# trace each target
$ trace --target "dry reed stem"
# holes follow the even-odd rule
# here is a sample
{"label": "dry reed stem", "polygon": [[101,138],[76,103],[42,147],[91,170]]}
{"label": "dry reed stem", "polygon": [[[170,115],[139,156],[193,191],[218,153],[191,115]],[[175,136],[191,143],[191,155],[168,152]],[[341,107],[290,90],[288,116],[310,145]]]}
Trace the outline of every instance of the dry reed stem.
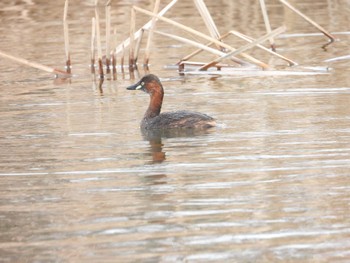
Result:
{"label": "dry reed stem", "polygon": [[[200,48],[187,55],[181,59],[175,64],[179,65],[181,62],[186,61],[198,54],[202,52],[204,50]],[[205,45],[208,46],[208,47],[214,43],[210,42]]]}
{"label": "dry reed stem", "polygon": [[[260,44],[257,44],[256,46],[269,53],[284,60],[288,62],[290,66],[298,65],[298,63],[284,56],[277,53],[276,52],[269,49]],[[228,33],[236,36],[250,43],[251,43],[255,40],[254,39],[248,36],[236,31],[233,30]]]}
{"label": "dry reed stem", "polygon": [[[288,62],[290,67],[291,66],[298,65],[298,63],[276,52],[269,49],[262,45],[258,44],[257,47],[258,47],[273,55],[282,59]],[[230,35],[233,35],[238,37],[250,43],[254,40],[254,39],[237,31],[232,30],[225,34],[220,37],[220,39],[224,39]],[[186,61],[203,51],[204,49],[199,48],[190,54],[184,57],[178,62],[176,64],[178,65],[184,61]],[[210,42],[205,45],[208,46],[209,46],[213,43],[211,42]]]}
{"label": "dry reed stem", "polygon": [[279,0],[279,1],[291,10],[297,14],[309,23],[315,27],[320,31],[327,37],[329,38],[329,42],[322,46],[322,48],[324,48],[334,42],[335,40],[334,36],[332,35],[328,32],[322,27],[310,18],[294,7],[288,2],[285,0]]}
{"label": "dry reed stem", "polygon": [[135,63],[135,33],[136,15],[135,11],[132,7],[131,9],[131,13],[130,26],[130,34],[129,39],[130,37],[129,55],[129,67],[133,67]]}
{"label": "dry reed stem", "polygon": [[[116,54],[114,49],[111,51],[112,55],[112,63],[113,79],[115,80],[117,77],[117,59]],[[117,42],[117,31],[116,27],[114,27],[113,34],[113,45],[115,46]]]}
{"label": "dry reed stem", "polygon": [[96,33],[96,24],[95,17],[92,18],[91,39],[91,73],[95,73],[95,51]]}
{"label": "dry reed stem", "polygon": [[[210,34],[213,38],[220,39],[220,34],[207,8],[203,0],[194,0],[196,6]],[[217,46],[220,50],[220,46],[218,44]]]}
{"label": "dry reed stem", "polygon": [[[204,50],[201,48],[199,48],[188,55],[184,57],[179,61],[176,64],[178,65],[184,61],[188,60],[198,54],[202,52]],[[228,36],[229,35],[227,32],[226,34],[220,37],[219,39],[221,40]],[[209,46],[213,44],[213,42],[209,42],[206,44],[205,45],[209,47]],[[238,64],[244,64],[244,61],[242,61]],[[238,59],[237,57],[236,60]]]}
{"label": "dry reed stem", "polygon": [[[130,38],[128,38],[125,40],[115,48],[115,53],[117,54],[123,51],[123,49],[124,49],[130,45]],[[137,31],[135,32],[134,37],[135,39],[140,37],[142,29],[148,29],[151,27],[152,21],[152,19],[145,24]],[[176,0],[172,0],[171,2],[158,13],[158,15],[162,16],[163,15],[178,1]]]}
{"label": "dry reed stem", "polygon": [[141,44],[144,32],[144,29],[141,29],[141,33],[137,40],[135,47],[135,63],[136,63],[138,59],[139,53],[141,46]]}
{"label": "dry reed stem", "polygon": [[95,9],[96,27],[96,38],[97,46],[98,60],[99,72],[100,78],[104,78],[103,68],[102,59],[102,49],[100,31],[100,22],[98,8],[98,0],[96,0],[95,3]]}
{"label": "dry reed stem", "polygon": [[[271,27],[267,11],[265,3],[265,0],[259,0],[262,11],[263,18],[265,25],[266,31],[267,33],[271,33]],[[269,40],[272,50],[275,51],[275,45],[274,40],[273,38],[269,38]]]}
{"label": "dry reed stem", "polygon": [[[154,16],[163,21],[174,26],[175,26],[195,35],[207,40],[211,41],[216,44],[222,47],[232,51],[235,51],[236,49],[218,40],[200,32],[184,25],[172,20],[158,15],[141,8],[135,6],[132,8],[137,11],[153,17]],[[269,66],[266,64],[247,54],[244,53],[240,54],[252,63],[257,65],[265,69],[267,69]]]}
{"label": "dry reed stem", "polygon": [[[153,31],[155,27],[156,21],[157,21],[156,17],[152,17],[151,24],[148,34],[147,44],[146,45],[144,61],[144,65],[148,65],[149,64],[150,54],[151,53],[150,51],[151,43],[153,35]],[[153,11],[154,14],[157,14],[159,9],[160,1],[161,0],[156,0]]]}
{"label": "dry reed stem", "polygon": [[212,48],[208,46],[197,42],[189,39],[185,38],[172,34],[170,34],[154,30],[156,31],[153,32],[173,39],[190,45],[194,46],[198,48],[202,51],[202,50],[207,51],[213,54],[220,56],[220,57],[225,55],[226,53],[223,52],[214,48]]}
{"label": "dry reed stem", "polygon": [[71,73],[71,61],[70,54],[69,39],[68,24],[67,20],[68,8],[69,0],[65,0],[64,8],[63,21],[64,39],[65,48],[66,62],[66,67],[67,73]]}
{"label": "dry reed stem", "polygon": [[117,76],[117,71],[116,67],[117,61],[115,52],[113,52],[112,55],[112,68],[113,80],[116,80]]}
{"label": "dry reed stem", "polygon": [[122,49],[121,60],[120,64],[121,62],[121,66],[122,72],[124,67],[124,62],[125,50],[124,45],[122,45]]}
{"label": "dry reed stem", "polygon": [[221,57],[214,60],[199,68],[199,70],[206,70],[210,67],[214,66],[218,63],[222,61],[223,59],[228,58],[228,57],[233,55],[237,55],[255,46],[260,43],[261,43],[271,37],[273,37],[285,31],[286,30],[286,26],[282,26],[273,31],[269,34],[267,34],[242,47],[241,47],[238,49],[230,52]]}
{"label": "dry reed stem", "polygon": [[46,72],[51,73],[65,77],[71,77],[71,74],[64,71],[49,67],[44,65],[21,58],[16,57],[5,53],[1,51],[0,52],[0,56],[24,65],[41,70]]}
{"label": "dry reed stem", "polygon": [[111,58],[110,53],[111,31],[111,0],[110,0],[106,3],[105,8],[105,12],[106,20],[105,18],[106,26],[106,34],[105,38],[106,46],[106,66],[107,74],[111,73],[110,72],[110,66]]}
{"label": "dry reed stem", "polygon": [[[181,60],[176,63],[177,65],[184,61],[186,61],[193,57],[194,56],[202,52],[204,50],[202,49],[201,48],[194,51],[188,55],[187,55],[181,59]],[[242,65],[246,64],[246,62],[237,58],[233,58],[235,59],[231,59],[235,62]],[[219,40],[221,40],[225,38],[230,34],[228,33],[227,33],[219,38]],[[208,47],[214,43],[211,41],[206,44]]]}
{"label": "dry reed stem", "polygon": [[[179,69],[182,66],[187,65],[194,66],[198,67],[199,66],[202,66],[208,64],[204,62],[188,61],[182,61],[179,65]],[[225,67],[229,68],[233,68],[232,65],[219,63],[215,65],[218,69]],[[239,69],[238,67],[237,69]]]}

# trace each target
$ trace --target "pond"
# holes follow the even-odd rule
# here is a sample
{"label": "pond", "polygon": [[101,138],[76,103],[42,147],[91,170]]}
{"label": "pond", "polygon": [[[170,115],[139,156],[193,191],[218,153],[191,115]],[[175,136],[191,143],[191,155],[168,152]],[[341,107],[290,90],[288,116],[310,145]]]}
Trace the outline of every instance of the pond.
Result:
{"label": "pond", "polygon": [[[320,47],[328,41],[317,30],[276,1],[267,1],[272,27],[286,25],[287,31],[276,39],[277,50],[300,64],[296,68],[286,68],[286,63],[256,49],[249,52],[270,64],[276,65],[277,72],[251,71],[234,74],[191,74],[179,75],[175,63],[195,48],[155,34],[152,46],[149,71],[161,77],[165,90],[164,111],[185,109],[203,112],[216,118],[220,126],[205,133],[162,137],[150,139],[142,135],[139,125],[149,99],[145,93],[125,90],[147,72],[142,67],[132,72],[126,67],[123,73],[119,68],[116,80],[105,79],[100,90],[97,81],[92,79],[89,66],[90,60],[91,19],[94,15],[94,1],[72,2],[69,8],[69,24],[73,79],[55,79],[53,75],[0,58],[0,168],[0,262],[348,262],[350,258],[350,88],[349,59],[333,59],[349,55],[349,1],[336,0],[322,1],[290,1],[335,35],[338,40],[325,50]],[[22,0],[2,0],[0,4],[0,51],[53,67],[64,68],[65,61],[62,18],[64,1]],[[258,37],[266,33],[258,1],[220,1],[205,1],[221,33],[234,29]],[[133,4],[152,11],[153,1],[122,1],[112,1],[112,23],[116,26],[118,42],[128,37],[130,24],[130,9]],[[166,16],[207,34],[206,29],[192,2],[180,0]],[[193,37],[160,21],[156,30]],[[150,17],[138,14],[136,26],[142,26]],[[201,54],[198,60],[209,61],[208,54]],[[101,3],[101,25],[104,21],[104,9]]]}

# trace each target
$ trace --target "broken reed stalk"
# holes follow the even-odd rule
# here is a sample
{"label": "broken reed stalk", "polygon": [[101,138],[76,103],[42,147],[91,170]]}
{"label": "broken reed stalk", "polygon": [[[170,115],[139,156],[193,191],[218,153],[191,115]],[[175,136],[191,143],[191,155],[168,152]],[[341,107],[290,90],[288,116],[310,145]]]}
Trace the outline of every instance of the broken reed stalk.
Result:
{"label": "broken reed stalk", "polygon": [[[266,31],[268,34],[271,33],[271,27],[267,11],[265,3],[265,0],[259,0],[262,12],[263,18],[265,25]],[[275,46],[274,40],[273,38],[269,38],[270,45],[272,50],[275,51],[276,47]]]}
{"label": "broken reed stalk", "polygon": [[223,59],[228,58],[228,57],[233,55],[237,55],[257,45],[258,44],[263,42],[269,38],[276,36],[279,34],[280,34],[286,30],[286,26],[282,26],[273,31],[269,34],[267,34],[242,47],[241,47],[238,49],[230,52],[219,58],[214,60],[199,68],[199,70],[206,70],[211,67],[222,61]]}
{"label": "broken reed stalk", "polygon": [[[149,63],[150,55],[150,51],[151,43],[153,35],[153,31],[155,27],[156,21],[157,21],[156,17],[152,17],[150,29],[149,29],[147,42],[145,52],[144,62],[144,66],[147,66]],[[153,11],[154,14],[157,14],[159,9],[160,1],[161,0],[156,0]],[[140,40],[141,42],[141,38],[140,36]]]}
{"label": "broken reed stalk", "polygon": [[[290,67],[291,66],[298,65],[298,63],[292,60],[269,49],[262,45],[258,44],[257,47],[258,47],[273,55],[282,59],[288,62]],[[226,38],[226,37],[230,35],[234,35],[250,43],[253,41],[254,41],[254,39],[237,31],[232,30],[232,31],[229,32],[225,34],[220,37],[221,40]],[[176,64],[178,65],[184,61],[186,61],[203,51],[205,49],[198,47],[199,48],[190,54],[184,57],[178,62]],[[211,42],[210,42],[206,44],[206,47],[210,46],[213,43]],[[226,53],[222,53],[223,56]],[[207,50],[207,51],[211,52],[208,50]]]}
{"label": "broken reed stalk", "polygon": [[[279,54],[272,50],[271,50],[260,44],[257,44],[256,46],[269,53],[286,61],[290,64],[288,65],[291,66],[298,65],[298,63],[284,56]],[[225,35],[231,34],[236,36],[250,43],[251,43],[255,40],[254,39],[248,36],[236,31],[232,30],[232,31]]]}
{"label": "broken reed stalk", "polygon": [[[115,48],[115,53],[117,54],[121,52],[127,47],[130,45],[130,38],[128,38],[125,40]],[[140,37],[142,29],[148,29],[151,27],[152,21],[152,19],[145,24],[137,31],[135,32],[134,37],[135,39],[139,37]],[[176,0],[172,0],[171,2],[158,13],[158,15],[162,16],[163,15],[178,1]]]}
{"label": "broken reed stalk", "polygon": [[[194,0],[194,2],[209,32],[211,36],[212,37],[216,39],[220,39],[220,34],[207,8],[203,0]],[[219,47],[221,46],[216,45],[218,49],[223,49]]]}
{"label": "broken reed stalk", "polygon": [[130,26],[130,37],[129,56],[129,67],[131,68],[134,66],[135,62],[135,31],[136,15],[135,11],[132,7],[131,9],[131,13]]}
{"label": "broken reed stalk", "polygon": [[[189,60],[189,59],[198,54],[202,52],[203,50],[202,48],[198,48],[198,49],[194,51],[188,55],[187,55],[181,59],[175,64],[179,65],[181,62]],[[205,45],[208,47],[214,43],[210,42]]]}
{"label": "broken reed stalk", "polygon": [[106,37],[105,41],[106,43],[106,73],[109,74],[110,72],[110,64],[111,62],[110,49],[111,35],[110,37],[111,25],[111,0],[109,0],[106,4],[105,8],[105,12],[106,20],[105,18],[106,26]]}
{"label": "broken reed stalk", "polygon": [[71,61],[70,56],[69,39],[68,24],[67,20],[68,6],[69,0],[65,0],[64,10],[63,19],[64,40],[65,47],[66,63],[66,69],[67,73],[71,73]]}
{"label": "broken reed stalk", "polygon": [[[189,27],[183,25],[177,22],[172,20],[153,13],[144,9],[135,6],[132,8],[137,11],[153,17],[154,16],[163,21],[174,26],[175,26],[195,35],[207,40],[211,41],[216,44],[231,51],[235,51],[236,49],[218,40],[200,32]],[[270,67],[266,64],[247,54],[244,53],[240,54],[252,63],[255,64],[264,69],[268,69],[266,68]]]}
{"label": "broken reed stalk", "polygon": [[92,24],[91,33],[92,31],[91,38],[91,73],[94,74],[95,72],[95,51],[96,33],[96,24],[95,17],[93,17],[92,20]]}
{"label": "broken reed stalk", "polygon": [[[190,60],[189,59],[203,51],[203,49],[199,48],[188,55],[184,57],[179,61],[176,64],[178,65],[184,61]],[[242,65],[246,64],[246,62],[235,57],[236,58],[231,58],[234,62],[239,64]],[[219,38],[219,40],[221,40],[225,38],[230,34],[228,33],[227,33]],[[213,42],[209,42],[205,45],[208,47],[213,44]],[[224,51],[223,54],[225,54]]]}
{"label": "broken reed stalk", "polygon": [[200,49],[211,53],[220,56],[220,57],[223,56],[227,53],[225,53],[217,49],[209,47],[209,46],[196,42],[192,40],[175,35],[162,32],[154,30],[154,33],[171,38],[180,42],[182,42],[196,47]]}
{"label": "broken reed stalk", "polygon": [[34,68],[50,73],[56,74],[57,76],[70,77],[71,77],[71,74],[64,71],[49,67],[44,65],[21,58],[16,57],[5,53],[1,51],[0,52],[0,57],[6,58],[8,59],[27,66]]}
{"label": "broken reed stalk", "polygon": [[288,2],[285,0],[278,0],[288,8],[297,14],[309,23],[315,27],[320,31],[327,37],[329,38],[329,42],[322,46],[324,49],[329,45],[335,41],[335,37],[328,32],[322,27],[314,21],[308,17],[300,11],[294,7]]}
{"label": "broken reed stalk", "polygon": [[102,48],[101,44],[100,27],[100,22],[98,8],[98,0],[96,0],[95,3],[95,10],[96,28],[96,40],[97,44],[98,62],[99,72],[100,78],[104,78],[103,66],[102,59]]}

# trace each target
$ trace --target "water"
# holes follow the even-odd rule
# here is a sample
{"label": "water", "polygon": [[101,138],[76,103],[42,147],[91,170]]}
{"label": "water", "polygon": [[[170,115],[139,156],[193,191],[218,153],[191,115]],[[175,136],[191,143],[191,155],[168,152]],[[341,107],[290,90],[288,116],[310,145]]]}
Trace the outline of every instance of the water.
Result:
{"label": "water", "polygon": [[[272,11],[272,21],[277,24],[284,18],[289,30],[279,41],[284,54],[299,62],[301,66],[292,70],[304,72],[316,69],[318,74],[303,75],[256,73],[225,75],[189,75],[182,77],[168,65],[193,49],[162,38],[157,43],[158,52],[152,54],[150,71],[162,77],[166,91],[164,111],[186,109],[204,112],[217,118],[221,127],[204,134],[146,139],[140,132],[139,123],[148,102],[148,95],[124,89],[144,73],[142,68],[133,78],[127,73],[118,73],[118,81],[104,81],[102,94],[91,80],[88,69],[90,18],[94,12],[91,4],[71,4],[72,53],[73,72],[77,75],[70,81],[59,83],[46,73],[0,60],[1,87],[0,122],[0,262],[348,262],[350,258],[350,222],[349,218],[350,196],[350,120],[348,107],[350,99],[349,60],[322,61],[347,55],[348,34],[337,34],[338,41],[325,52],[319,48],[326,40],[322,36],[292,37],[287,34],[314,32],[305,23],[281,8],[278,3],[268,4]],[[56,67],[64,60],[63,38],[61,20],[63,3],[49,3],[37,1],[23,1],[14,6],[14,1],[1,1],[0,50]],[[332,32],[346,32],[348,24],[348,3],[344,1],[318,1],[314,10],[325,19],[318,21]],[[130,2],[122,1],[114,4],[114,21],[120,30],[120,39],[127,35]],[[259,14],[248,13],[237,29],[258,35],[263,28]],[[238,20],[223,24],[221,3],[208,5],[222,31],[230,29]],[[186,23],[192,2],[180,2],[176,9],[179,21]],[[239,7],[224,1],[226,16],[239,13]],[[246,12],[259,9],[258,3],[241,2],[241,6]],[[313,2],[299,3],[305,13]],[[147,1],[134,2],[146,8],[152,8]],[[198,19],[198,28],[204,27]],[[138,23],[146,22],[145,16]],[[159,29],[167,28],[160,24]]]}

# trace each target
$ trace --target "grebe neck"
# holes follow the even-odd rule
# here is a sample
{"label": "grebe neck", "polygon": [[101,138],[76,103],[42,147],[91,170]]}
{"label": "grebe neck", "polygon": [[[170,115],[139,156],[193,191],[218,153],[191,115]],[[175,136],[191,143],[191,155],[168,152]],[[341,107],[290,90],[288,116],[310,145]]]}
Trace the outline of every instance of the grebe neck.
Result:
{"label": "grebe neck", "polygon": [[148,108],[145,113],[144,118],[153,118],[159,115],[161,110],[163,99],[164,93],[162,88],[161,90],[153,91],[150,95],[150,102]]}

